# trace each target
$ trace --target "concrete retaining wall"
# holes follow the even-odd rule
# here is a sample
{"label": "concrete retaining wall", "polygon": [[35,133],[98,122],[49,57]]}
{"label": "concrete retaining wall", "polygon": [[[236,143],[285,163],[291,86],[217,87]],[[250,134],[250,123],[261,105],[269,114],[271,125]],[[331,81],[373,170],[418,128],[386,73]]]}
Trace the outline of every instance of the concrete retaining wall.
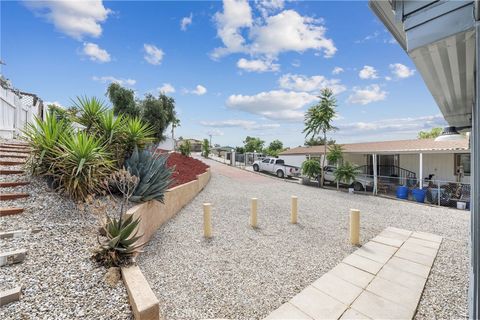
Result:
{"label": "concrete retaining wall", "polygon": [[[158,201],[154,200],[140,204],[131,208],[126,214],[141,218],[138,228],[138,233],[143,235],[138,242],[148,242],[158,229],[160,227],[177,213],[195,197],[206,185],[209,182],[211,175],[209,168],[205,173],[198,175],[196,180],[184,184],[170,189],[166,191],[163,204]],[[159,305],[158,300],[154,294],[138,266],[131,266],[133,267],[122,268],[122,274],[134,315],[136,320],[159,320]]]}

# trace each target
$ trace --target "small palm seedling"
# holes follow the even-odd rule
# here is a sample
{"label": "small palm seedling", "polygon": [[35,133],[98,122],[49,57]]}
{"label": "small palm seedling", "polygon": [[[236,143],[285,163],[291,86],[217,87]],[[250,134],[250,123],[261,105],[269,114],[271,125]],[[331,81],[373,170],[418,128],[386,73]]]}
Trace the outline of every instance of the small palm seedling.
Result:
{"label": "small palm seedling", "polygon": [[311,179],[314,178],[318,178],[321,173],[321,169],[320,162],[314,159],[305,160],[302,164],[301,170],[303,175],[306,176]]}
{"label": "small palm seedling", "polygon": [[144,202],[152,200],[156,200],[163,203],[165,192],[171,183],[171,177],[173,170],[167,166],[168,155],[161,155],[155,154],[148,150],[139,151],[135,147],[133,154],[125,163],[125,165],[129,172],[139,178],[139,182],[132,195],[131,201],[136,202]]}
{"label": "small palm seedling", "polygon": [[348,162],[345,162],[345,163],[337,168],[334,173],[335,180],[340,183],[342,182],[347,184],[348,185],[349,185],[355,181],[357,175],[358,175],[359,171],[357,167]]}
{"label": "small palm seedling", "polygon": [[128,207],[129,200],[133,193],[138,183],[139,179],[131,174],[126,170],[122,169],[114,173],[104,182],[113,199],[113,192],[119,191],[122,196],[120,204],[119,215],[117,218],[107,215],[106,220],[102,228],[105,239],[101,242],[99,238],[100,247],[96,252],[94,256],[95,260],[102,263],[107,267],[116,266],[124,266],[131,263],[133,257],[137,254],[144,243],[137,243],[142,236],[138,234],[138,227],[140,220],[139,216],[136,218],[132,215],[124,216],[126,208]]}

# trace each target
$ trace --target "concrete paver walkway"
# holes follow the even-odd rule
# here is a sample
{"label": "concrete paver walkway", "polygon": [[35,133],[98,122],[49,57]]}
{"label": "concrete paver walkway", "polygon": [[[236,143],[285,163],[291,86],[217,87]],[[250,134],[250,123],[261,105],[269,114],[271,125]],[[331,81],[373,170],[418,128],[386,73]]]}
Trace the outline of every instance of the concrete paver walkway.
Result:
{"label": "concrete paver walkway", "polygon": [[384,231],[350,255],[345,258],[342,262],[269,315],[265,319],[412,319],[415,313],[425,284],[442,241],[442,237],[427,233],[410,231],[396,228],[388,227]]}

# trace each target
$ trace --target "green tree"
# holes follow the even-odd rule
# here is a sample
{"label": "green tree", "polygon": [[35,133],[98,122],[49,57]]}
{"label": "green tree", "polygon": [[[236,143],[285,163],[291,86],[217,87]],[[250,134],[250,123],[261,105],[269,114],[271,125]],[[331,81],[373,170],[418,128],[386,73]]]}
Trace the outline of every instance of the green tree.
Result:
{"label": "green tree", "polygon": [[315,159],[308,159],[303,162],[301,168],[302,174],[310,179],[315,178],[319,176],[321,172],[321,167],[319,162]]}
{"label": "green tree", "polygon": [[336,179],[337,183],[342,182],[343,182],[349,185],[354,182],[359,172],[358,168],[348,162],[346,162],[346,163],[338,167],[334,173],[335,181]]}
{"label": "green tree", "polygon": [[208,158],[208,157],[210,153],[210,147],[209,140],[205,138],[203,141],[202,146],[202,156],[206,158]]}
{"label": "green tree", "polygon": [[243,147],[238,147],[238,145],[235,149],[235,152],[240,154],[244,154],[245,152],[245,148]]}
{"label": "green tree", "polygon": [[[319,98],[321,102],[309,108],[305,116],[305,128],[302,132],[306,134],[306,139],[310,136],[314,138],[320,135],[323,137],[324,141],[328,141],[326,134],[337,129],[333,126],[332,122],[336,115],[336,108],[337,104],[332,89],[326,88],[321,91]],[[321,176],[320,186],[323,187],[324,183],[324,176],[325,156],[322,157]],[[327,155],[327,144],[324,144],[324,155]]]}
{"label": "green tree", "polygon": [[113,105],[113,111],[115,115],[123,114],[132,117],[136,117],[140,116],[140,110],[135,103],[134,92],[133,90],[122,87],[119,83],[112,83],[108,86],[106,94]]}
{"label": "green tree", "polygon": [[437,128],[433,128],[429,131],[420,131],[418,134],[418,139],[431,139],[436,138],[442,134],[443,129],[439,127],[435,127]]}
{"label": "green tree", "polygon": [[[324,145],[325,143],[325,141],[323,137],[316,137],[318,138],[311,137],[310,139],[306,140],[305,139],[304,145],[307,146],[315,146]],[[328,139],[327,144],[330,145],[334,144],[337,142],[333,139]]]}
{"label": "green tree", "polygon": [[261,140],[260,138],[247,136],[244,141],[243,140],[245,152],[260,152],[262,151],[264,147],[265,141]]}
{"label": "green tree", "polygon": [[[343,149],[342,145],[332,144],[333,145],[329,145],[328,150],[327,156],[326,157],[329,162],[330,163],[335,164],[337,168],[339,167],[340,163],[343,158]],[[339,189],[339,181],[337,181],[337,189]]]}
{"label": "green tree", "polygon": [[162,93],[157,99],[151,94],[146,94],[144,99],[140,101],[140,104],[142,112],[142,119],[152,127],[155,132],[155,138],[157,141],[161,141],[165,139],[164,132],[176,117],[175,114],[175,102],[173,98],[167,96]]}
{"label": "green tree", "polygon": [[280,140],[276,139],[271,142],[265,152],[267,155],[277,157],[279,153],[283,151],[284,149],[283,144]]}

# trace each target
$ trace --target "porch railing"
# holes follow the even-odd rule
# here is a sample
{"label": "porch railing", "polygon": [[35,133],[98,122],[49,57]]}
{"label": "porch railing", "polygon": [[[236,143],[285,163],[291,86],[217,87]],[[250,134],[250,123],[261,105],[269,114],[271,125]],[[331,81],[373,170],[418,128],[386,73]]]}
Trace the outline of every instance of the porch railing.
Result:
{"label": "porch railing", "polygon": [[[403,179],[416,179],[416,173],[412,171],[393,165],[377,165],[377,172],[378,176],[395,177]],[[364,165],[357,168],[361,174],[373,175],[373,166],[369,165]]]}

